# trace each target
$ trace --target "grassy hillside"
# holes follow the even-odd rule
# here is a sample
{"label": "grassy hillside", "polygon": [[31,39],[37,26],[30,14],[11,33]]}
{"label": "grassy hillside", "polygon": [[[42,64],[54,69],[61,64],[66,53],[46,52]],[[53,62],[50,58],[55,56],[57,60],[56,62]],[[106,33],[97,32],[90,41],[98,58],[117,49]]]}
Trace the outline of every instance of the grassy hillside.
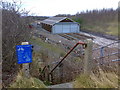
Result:
{"label": "grassy hillside", "polygon": [[[41,71],[44,67],[46,65],[54,61],[60,60],[60,57],[64,56],[66,52],[65,51],[63,48],[58,45],[47,43],[49,42],[46,42],[40,38],[35,36],[33,36],[33,39],[32,37],[31,42],[34,46],[33,57],[33,61],[30,66],[30,72],[33,77],[39,78],[39,73],[40,75]],[[46,85],[49,85],[49,82],[43,81]]]}
{"label": "grassy hillside", "polygon": [[75,14],[77,15],[71,16],[72,18],[73,19],[77,22],[81,24],[81,28],[84,32],[85,29],[85,31],[96,32],[106,34],[117,36],[118,36],[118,10],[108,9],[104,9],[100,10],[96,10],[88,11],[80,13]]}
{"label": "grassy hillside", "polygon": [[54,45],[47,43],[41,40],[43,39],[35,37],[31,39],[31,42],[38,45],[44,49],[42,50],[46,49],[51,52],[57,53],[60,54],[60,53],[63,54],[61,53],[65,54],[65,51],[61,48],[56,45]]}
{"label": "grassy hillside", "polygon": [[100,33],[111,35],[118,36],[118,23],[116,22],[111,22],[107,23],[97,23],[97,25],[95,25],[83,24],[83,28],[82,26],[83,31],[86,30],[90,32],[90,31]]}
{"label": "grassy hillside", "polygon": [[9,88],[46,88],[46,86],[42,83],[43,82],[39,80],[39,79],[31,77],[29,79],[23,76],[21,76],[23,75],[19,73],[16,79],[16,81],[11,84]]}
{"label": "grassy hillside", "polygon": [[108,72],[103,72],[102,70],[98,73],[100,74],[96,74],[98,75],[92,73],[91,75],[87,75],[83,74],[76,78],[75,82],[74,83],[74,88],[118,88],[118,75],[114,74],[116,73]]}
{"label": "grassy hillside", "polygon": [[46,88],[46,85],[49,84],[45,82],[47,81],[40,81],[39,78],[40,72],[40,68],[41,70],[44,66],[43,62],[47,62],[46,63],[50,61],[51,60],[55,60],[53,59],[59,60],[59,57],[65,54],[65,51],[58,46],[50,44],[41,40],[41,39],[37,37],[33,37],[32,39],[31,37],[31,43],[34,44],[35,48],[37,48],[37,52],[35,49],[33,52],[33,61],[34,62],[30,63],[30,73],[31,77],[29,79],[23,76],[21,72],[18,74],[14,82],[12,83],[11,84],[9,88]]}

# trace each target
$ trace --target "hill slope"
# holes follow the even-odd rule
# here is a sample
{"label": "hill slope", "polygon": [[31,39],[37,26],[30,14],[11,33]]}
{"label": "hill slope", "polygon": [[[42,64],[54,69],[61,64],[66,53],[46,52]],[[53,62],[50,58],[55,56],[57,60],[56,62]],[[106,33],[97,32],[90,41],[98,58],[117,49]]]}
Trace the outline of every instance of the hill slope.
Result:
{"label": "hill slope", "polygon": [[75,14],[77,15],[71,16],[72,19],[81,24],[81,28],[83,31],[96,32],[104,34],[106,34],[118,36],[118,9],[114,10],[112,9],[101,9],[103,10],[98,10],[88,11],[80,13]]}

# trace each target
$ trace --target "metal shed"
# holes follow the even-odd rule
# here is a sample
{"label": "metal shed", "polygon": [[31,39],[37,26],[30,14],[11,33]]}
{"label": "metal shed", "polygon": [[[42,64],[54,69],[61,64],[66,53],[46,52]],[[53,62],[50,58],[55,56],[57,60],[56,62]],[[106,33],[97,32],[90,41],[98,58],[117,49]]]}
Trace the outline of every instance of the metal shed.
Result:
{"label": "metal shed", "polygon": [[47,19],[46,19],[41,22],[42,28],[43,28],[54,34],[59,33],[79,33],[80,31],[80,25],[76,22],[69,18],[65,17],[52,17]]}

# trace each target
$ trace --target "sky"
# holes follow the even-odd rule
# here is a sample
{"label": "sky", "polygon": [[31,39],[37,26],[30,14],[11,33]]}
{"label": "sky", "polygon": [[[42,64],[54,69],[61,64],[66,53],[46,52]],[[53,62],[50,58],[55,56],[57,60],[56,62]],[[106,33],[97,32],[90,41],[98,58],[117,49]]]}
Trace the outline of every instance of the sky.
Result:
{"label": "sky", "polygon": [[[116,9],[118,7],[118,3],[120,0],[21,0],[22,4],[22,8],[25,8],[28,12],[29,10],[31,15],[46,16],[54,16],[58,14],[73,14],[71,15],[78,13],[76,12],[81,12],[83,11],[96,9],[111,8]],[[14,0],[17,1],[21,1],[19,0]]]}

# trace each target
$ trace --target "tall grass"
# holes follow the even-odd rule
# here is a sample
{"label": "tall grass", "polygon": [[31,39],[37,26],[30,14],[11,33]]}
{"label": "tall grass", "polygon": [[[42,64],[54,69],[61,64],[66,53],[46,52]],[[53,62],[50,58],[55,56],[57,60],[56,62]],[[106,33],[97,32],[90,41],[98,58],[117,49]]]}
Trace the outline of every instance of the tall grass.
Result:
{"label": "tall grass", "polygon": [[17,77],[15,82],[11,83],[10,87],[8,88],[28,88],[26,89],[33,88],[46,88],[46,86],[42,83],[43,82],[39,80],[39,79],[31,77],[29,78],[27,78],[21,75],[23,74],[19,73]]}
{"label": "tall grass", "polygon": [[114,10],[111,8],[110,9],[106,9],[96,10],[88,11],[75,14],[77,15],[71,16],[72,19],[79,23],[80,23],[81,27],[82,30],[95,32],[99,33],[112,35],[117,36],[118,36],[118,9]]}
{"label": "tall grass", "polygon": [[118,88],[119,84],[118,86],[118,75],[114,74],[116,73],[110,72],[105,72],[101,70],[100,69],[99,73],[96,74],[92,73],[91,75],[87,75],[83,74],[76,78],[75,82],[74,83],[74,87],[77,88]]}

